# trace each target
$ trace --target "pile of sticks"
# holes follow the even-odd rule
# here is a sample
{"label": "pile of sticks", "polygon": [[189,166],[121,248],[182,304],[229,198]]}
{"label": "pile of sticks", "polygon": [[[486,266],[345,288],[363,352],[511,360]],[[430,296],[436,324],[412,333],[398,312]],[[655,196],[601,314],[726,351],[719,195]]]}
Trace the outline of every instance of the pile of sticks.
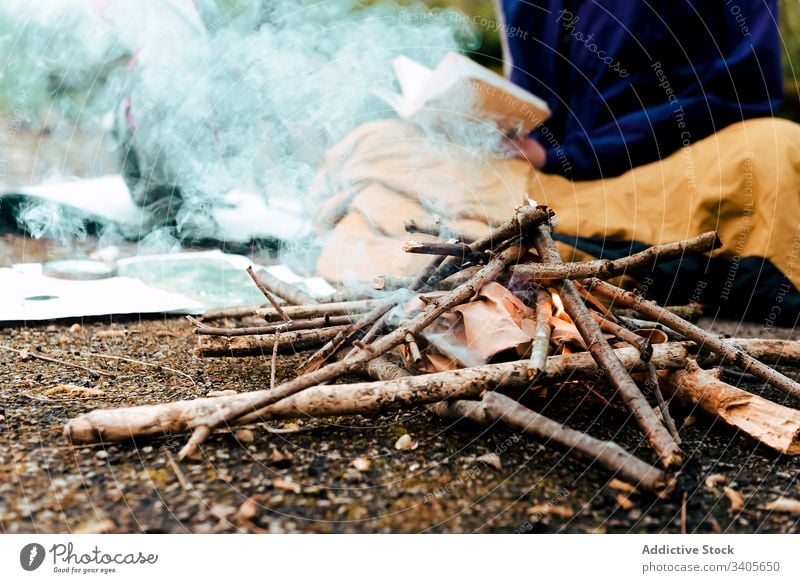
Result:
{"label": "pile of sticks", "polygon": [[[202,321],[190,318],[198,343],[194,353],[200,357],[261,356],[272,357],[271,387],[241,394],[138,407],[91,411],[68,422],[63,433],[71,443],[110,442],[184,432],[191,434],[179,457],[191,456],[216,428],[268,420],[381,413],[406,407],[425,406],[435,415],[487,424],[500,421],[515,429],[583,456],[639,488],[661,496],[669,495],[683,461],[680,436],[667,405],[672,398],[692,405],[784,454],[800,454],[800,412],[724,383],[717,367],[725,365],[757,377],[800,400],[800,385],[767,364],[800,364],[800,343],[791,341],[724,339],[703,330],[670,311],[605,281],[653,264],[715,249],[720,244],[714,232],[676,243],[657,246],[621,259],[562,263],[551,235],[551,211],[544,206],[521,206],[512,218],[483,237],[407,243],[404,250],[433,256],[414,279],[382,277],[369,298],[342,294],[317,302],[292,287],[250,270],[251,276],[270,304],[251,310],[205,314]],[[535,311],[536,321],[529,357],[519,360],[421,375],[413,366],[422,356],[421,332],[455,307],[471,301],[492,280],[506,286]],[[653,452],[654,464],[635,456],[614,442],[600,440],[546,417],[506,395],[577,378],[608,384],[638,424]],[[554,288],[588,351],[560,355],[551,339]],[[277,355],[316,349],[301,365],[295,378],[279,385],[274,382]],[[265,325],[222,328],[208,324],[213,318],[256,314]],[[409,298],[432,293],[418,311],[406,312]],[[374,381],[329,385],[342,376],[363,375]],[[410,223],[408,232],[436,234],[440,227]],[[402,345],[406,359],[398,359],[397,350]]]}

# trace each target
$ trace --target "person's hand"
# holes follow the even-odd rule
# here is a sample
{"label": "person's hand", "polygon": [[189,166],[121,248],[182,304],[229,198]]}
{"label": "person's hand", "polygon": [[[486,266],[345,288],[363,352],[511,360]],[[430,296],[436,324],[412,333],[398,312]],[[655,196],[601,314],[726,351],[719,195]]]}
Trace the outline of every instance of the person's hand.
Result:
{"label": "person's hand", "polygon": [[537,141],[528,137],[521,137],[516,139],[506,138],[505,148],[512,156],[527,160],[534,168],[539,169],[543,168],[547,159],[547,155],[546,151],[541,144]]}
{"label": "person's hand", "polygon": [[521,156],[529,161],[534,168],[539,169],[543,168],[547,160],[547,153],[543,146],[537,141],[530,138],[526,137],[521,140],[519,152]]}

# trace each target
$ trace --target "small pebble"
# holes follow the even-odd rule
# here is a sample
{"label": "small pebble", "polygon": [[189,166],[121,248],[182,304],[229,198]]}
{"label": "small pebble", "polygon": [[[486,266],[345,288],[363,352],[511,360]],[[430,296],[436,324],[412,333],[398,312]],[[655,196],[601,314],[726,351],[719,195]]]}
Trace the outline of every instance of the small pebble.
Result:
{"label": "small pebble", "polygon": [[234,435],[236,439],[243,443],[249,443],[253,442],[255,437],[253,431],[249,429],[242,429],[237,431]]}
{"label": "small pebble", "polygon": [[371,468],[371,464],[370,460],[364,457],[356,457],[350,464],[357,470],[361,472],[367,471]]}
{"label": "small pebble", "polygon": [[107,458],[108,456],[108,452],[104,450],[99,450],[101,451],[96,452],[95,457],[98,459],[103,460]]}
{"label": "small pebble", "polygon": [[71,326],[70,325],[69,331],[70,333],[75,334],[83,332],[83,328],[81,324],[77,323],[76,323]]}
{"label": "small pebble", "polygon": [[418,443],[412,439],[410,435],[406,433],[397,440],[394,445],[395,449],[402,451],[414,450],[418,447]]}

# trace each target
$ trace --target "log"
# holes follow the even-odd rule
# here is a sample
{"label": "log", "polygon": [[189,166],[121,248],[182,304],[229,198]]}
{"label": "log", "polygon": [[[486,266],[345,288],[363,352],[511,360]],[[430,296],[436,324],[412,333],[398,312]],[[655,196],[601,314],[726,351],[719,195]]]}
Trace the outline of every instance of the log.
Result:
{"label": "log", "polygon": [[[195,357],[240,357],[269,355],[273,349],[275,341],[275,335],[267,336],[234,336],[230,337],[206,336],[200,335],[194,353]],[[291,354],[317,347],[332,339],[348,326],[334,326],[315,330],[302,330],[280,334],[279,354]]]}
{"label": "log", "polygon": [[297,287],[281,280],[264,269],[260,269],[255,273],[258,280],[268,291],[284,300],[289,304],[296,305],[302,305],[315,304],[319,303],[317,300]]}
{"label": "log", "polygon": [[646,300],[642,297],[597,279],[591,279],[589,284],[593,290],[617,302],[665,325],[687,338],[692,340],[720,356],[725,363],[737,367],[758,377],[795,398],[800,400],[800,384],[749,355],[744,351],[672,313],[665,310],[653,302]]}
{"label": "log", "polygon": [[350,315],[342,315],[340,316],[327,316],[316,318],[301,320],[293,320],[288,323],[282,322],[282,323],[265,326],[230,328],[213,327],[205,325],[195,326],[193,333],[198,335],[227,336],[273,335],[277,331],[286,332],[313,329],[324,328],[349,324],[353,321],[354,316]]}
{"label": "log", "polygon": [[[664,425],[658,419],[646,399],[605,338],[600,326],[591,316],[574,284],[568,280],[562,280],[561,285],[561,298],[565,308],[585,342],[590,352],[604,372],[608,382],[621,396],[626,406],[636,420],[664,467],[668,468],[681,464],[680,448]],[[542,260],[548,263],[560,264],[561,260],[551,236],[549,225],[539,225],[537,229],[537,235],[533,242]]]}
{"label": "log", "polygon": [[472,243],[477,238],[474,236],[455,232],[445,225],[439,222],[429,223],[422,223],[412,219],[404,222],[404,227],[407,233],[412,234],[419,233],[444,238],[456,237],[460,242],[468,244]]}
{"label": "log", "polygon": [[718,369],[704,371],[696,362],[690,361],[684,370],[671,371],[663,376],[661,386],[665,393],[675,397],[685,403],[699,407],[706,413],[730,426],[739,430],[767,446],[783,454],[790,455],[800,455],[800,411],[780,405],[736,387],[730,385],[720,380]]}
{"label": "log", "polygon": [[[80,416],[67,423],[64,433],[73,443],[92,443],[101,438],[105,441],[117,441],[137,437],[155,437],[167,432],[178,433],[189,431],[219,409],[225,410],[238,404],[249,405],[255,398],[269,395],[272,391],[264,390],[239,395],[200,399],[119,409],[100,409]],[[401,379],[410,372],[379,356],[365,364],[370,375],[385,379],[396,379],[399,383],[391,386],[404,394],[419,386],[446,387],[455,394],[476,396],[488,388],[522,388],[531,386],[531,382],[527,375],[528,360],[488,365],[424,375],[410,376],[409,382]],[[299,411],[295,404],[303,401],[302,416],[319,417],[342,415],[352,413],[373,413],[377,411],[368,403],[363,410],[353,405],[341,405],[348,400],[332,399],[330,391],[336,394],[346,394],[352,390],[364,395],[374,391],[377,400],[381,400],[382,382],[358,384],[359,389],[350,389],[353,385],[316,386],[259,409],[251,407],[246,410],[246,415],[236,420],[235,424],[247,423],[260,419],[290,418],[290,411]],[[596,376],[597,364],[588,352],[552,356],[547,359],[545,374],[548,379],[555,382]],[[655,345],[651,362],[659,369],[673,369],[685,367],[692,355],[682,343]],[[646,371],[636,349],[627,347],[616,350],[621,362],[633,370]]]}
{"label": "log", "polygon": [[[357,300],[341,302],[335,302],[298,306],[287,306],[282,310],[291,320],[300,319],[307,319],[319,317],[326,315],[351,315],[366,312],[374,308],[386,300],[377,298],[376,300]],[[269,307],[256,310],[255,314],[263,318],[268,321],[276,321],[281,319],[279,314],[274,308]]]}
{"label": "log", "polygon": [[600,440],[580,431],[572,429],[527,408],[507,396],[488,390],[479,401],[460,400],[435,404],[429,407],[437,415],[454,419],[468,419],[486,426],[499,420],[514,430],[533,435],[547,444],[552,443],[577,453],[611,471],[625,481],[631,483],[641,489],[665,498],[675,485],[663,471],[636,457],[614,442]]}
{"label": "log", "polygon": [[455,242],[430,242],[408,241],[403,245],[403,250],[408,253],[447,256],[454,257],[463,264],[468,260],[474,263],[485,259],[485,253],[479,252],[473,252],[468,244]]}
{"label": "log", "polygon": [[552,314],[552,298],[550,294],[547,290],[537,289],[535,297],[535,317],[536,321],[533,339],[531,349],[531,356],[529,361],[528,372],[528,377],[543,379],[549,350],[552,329],[550,321]]}
{"label": "log", "polygon": [[622,275],[631,270],[637,269],[650,263],[656,263],[679,258],[687,254],[701,253],[711,251],[722,244],[715,232],[707,232],[696,237],[678,242],[653,246],[641,252],[622,258],[614,260],[598,260],[582,262],[557,264],[549,263],[529,263],[518,265],[513,268],[514,275],[539,280],[572,279],[579,279],[593,277],[606,279]]}

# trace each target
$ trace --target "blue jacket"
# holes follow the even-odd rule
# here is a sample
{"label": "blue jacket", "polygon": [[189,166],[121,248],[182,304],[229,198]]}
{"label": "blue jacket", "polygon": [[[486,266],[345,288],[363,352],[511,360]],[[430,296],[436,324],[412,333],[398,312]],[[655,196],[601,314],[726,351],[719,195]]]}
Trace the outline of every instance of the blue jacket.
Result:
{"label": "blue jacket", "polygon": [[776,0],[502,0],[504,30],[511,55],[511,80],[547,101],[554,115],[534,135],[548,151],[546,170],[578,180],[617,175],[635,167],[664,157],[739,120],[771,115],[783,96]]}

